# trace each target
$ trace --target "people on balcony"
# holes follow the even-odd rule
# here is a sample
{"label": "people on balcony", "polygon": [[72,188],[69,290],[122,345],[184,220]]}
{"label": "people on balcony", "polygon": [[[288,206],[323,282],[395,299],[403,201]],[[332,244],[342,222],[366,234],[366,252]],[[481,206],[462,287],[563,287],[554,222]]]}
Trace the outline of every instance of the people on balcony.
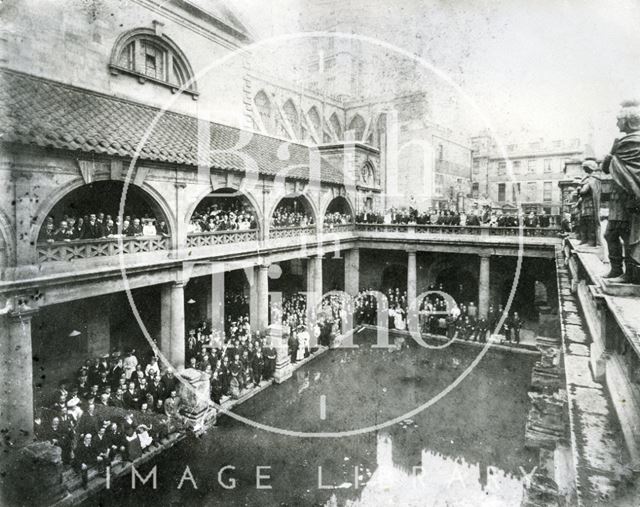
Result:
{"label": "people on balcony", "polygon": [[254,230],[258,228],[257,219],[250,206],[240,198],[225,198],[214,204],[208,205],[200,209],[196,209],[190,221],[189,232],[194,233],[222,231],[250,230]]}
{"label": "people on balcony", "polygon": [[480,210],[475,209],[468,212],[462,211],[430,209],[424,212],[419,212],[413,208],[406,209],[400,208],[391,208],[383,212],[367,211],[357,214],[356,223],[398,225],[408,224],[427,225],[477,227],[483,225],[491,227],[518,227],[521,221],[528,228],[547,228],[551,226],[551,217],[543,211],[537,213],[532,211],[528,214],[498,211],[489,211],[483,214]]}
{"label": "people on balcony", "polygon": [[[48,216],[39,236],[39,243],[68,242],[95,239],[117,238],[119,234],[119,216],[116,215],[115,222],[111,214],[99,213],[92,213],[76,218],[65,214],[56,226],[53,216]],[[140,217],[134,215],[124,214],[122,225],[122,236],[129,237],[147,237],[160,235],[164,237],[169,237],[169,231],[165,220],[153,218],[148,216]]]}
{"label": "people on balcony", "polygon": [[271,222],[271,227],[275,228],[288,227],[303,227],[312,226],[314,222],[312,215],[307,210],[300,206],[296,206],[297,202],[291,203],[282,202],[277,207],[273,214]]}
{"label": "people on balcony", "polygon": [[352,216],[350,213],[338,212],[334,212],[330,213],[326,213],[324,217],[323,224],[324,229],[331,229],[333,226],[349,224],[353,222]]}

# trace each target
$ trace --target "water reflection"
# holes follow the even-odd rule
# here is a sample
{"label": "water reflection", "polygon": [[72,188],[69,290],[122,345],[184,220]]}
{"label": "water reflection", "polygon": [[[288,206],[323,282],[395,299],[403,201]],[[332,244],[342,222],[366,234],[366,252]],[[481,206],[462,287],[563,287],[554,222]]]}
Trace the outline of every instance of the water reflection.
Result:
{"label": "water reflection", "polygon": [[[452,457],[426,449],[421,449],[420,463],[409,467],[395,462],[392,437],[386,433],[379,433],[377,439],[377,467],[364,486],[358,499],[345,501],[344,505],[349,507],[370,506],[422,506],[433,505],[462,506],[509,506],[518,505],[522,502],[524,482],[523,478],[506,472],[495,466],[487,463],[469,463],[462,457]],[[338,504],[337,498],[333,496],[325,505],[333,507]]]}

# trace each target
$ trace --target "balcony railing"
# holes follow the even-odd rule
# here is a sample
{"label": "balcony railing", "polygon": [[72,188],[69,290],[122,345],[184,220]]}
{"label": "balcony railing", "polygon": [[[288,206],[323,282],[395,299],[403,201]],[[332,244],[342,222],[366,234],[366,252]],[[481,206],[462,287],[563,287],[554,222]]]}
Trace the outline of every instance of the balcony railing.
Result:
{"label": "balcony railing", "polygon": [[187,247],[193,248],[198,247],[237,243],[251,241],[256,241],[258,238],[258,229],[253,229],[251,230],[215,231],[209,232],[189,233],[187,236]]}
{"label": "balcony railing", "polygon": [[280,238],[298,237],[305,235],[311,235],[315,234],[317,230],[315,225],[299,227],[279,227],[270,229],[269,237],[273,239]]}
{"label": "balcony railing", "polygon": [[[158,236],[148,237],[127,237],[122,239],[122,245],[116,238],[83,240],[67,242],[41,243],[37,244],[37,257],[39,263],[57,262],[129,254],[145,253],[168,250],[171,246],[170,238]],[[323,229],[325,233],[357,232],[364,233],[411,233],[415,235],[451,236],[460,235],[517,237],[521,234],[525,237],[557,238],[561,230],[555,227],[541,228],[496,227],[437,225],[351,223],[328,226]],[[192,248],[256,241],[260,238],[257,229],[249,230],[222,231],[191,233],[187,235],[187,247]],[[285,227],[270,229],[269,239],[292,238],[316,234],[317,230],[315,225],[300,227]]]}
{"label": "balcony railing", "polygon": [[328,233],[339,233],[355,231],[356,227],[355,223],[348,223],[346,224],[325,224],[323,227],[323,232]]}
{"label": "balcony railing", "polygon": [[447,235],[456,234],[481,235],[483,227],[477,226],[444,225],[416,225],[416,232],[424,234],[443,234]]}
{"label": "balcony railing", "polygon": [[477,226],[443,225],[392,224],[379,224],[357,223],[357,231],[371,232],[404,233],[408,232],[410,228],[417,234],[450,235],[502,236],[517,236],[521,234],[527,237],[557,237],[562,230],[556,227],[523,227],[522,230],[518,227],[499,227]]}
{"label": "balcony railing", "polygon": [[152,252],[168,250],[170,246],[170,238],[159,236],[150,236],[148,237],[130,237],[122,238],[122,245],[117,238],[92,239],[88,240],[76,240],[68,242],[38,243],[37,248],[38,263],[54,262],[113,256],[123,254],[131,254]]}

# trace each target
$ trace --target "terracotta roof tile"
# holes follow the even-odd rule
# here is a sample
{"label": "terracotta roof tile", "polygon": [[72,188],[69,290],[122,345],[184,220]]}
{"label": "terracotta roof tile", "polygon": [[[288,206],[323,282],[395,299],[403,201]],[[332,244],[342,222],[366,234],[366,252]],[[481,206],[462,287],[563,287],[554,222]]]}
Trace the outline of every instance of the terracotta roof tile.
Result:
{"label": "terracotta roof tile", "polygon": [[[127,157],[133,157],[139,143],[161,110],[148,106],[8,70],[0,70],[0,137],[3,141]],[[215,123],[208,123],[210,144],[209,164],[214,168],[243,171],[252,163],[257,166],[261,174],[276,176],[286,174],[291,178],[308,179],[309,147]],[[140,153],[140,159],[198,166],[198,122],[196,118],[166,111],[157,121]],[[341,171],[322,159],[321,164],[321,179],[326,182],[343,183]]]}

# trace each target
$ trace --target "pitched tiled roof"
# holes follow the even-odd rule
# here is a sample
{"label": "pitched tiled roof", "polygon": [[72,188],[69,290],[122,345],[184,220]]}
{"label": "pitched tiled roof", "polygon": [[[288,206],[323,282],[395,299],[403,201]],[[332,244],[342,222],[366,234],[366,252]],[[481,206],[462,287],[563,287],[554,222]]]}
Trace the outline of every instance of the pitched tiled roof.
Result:
{"label": "pitched tiled roof", "polygon": [[[25,144],[132,158],[139,143],[161,110],[156,108],[7,70],[0,70],[0,139],[4,142]],[[244,171],[253,167],[248,165],[247,159],[254,161],[262,175],[287,175],[292,178],[307,179],[310,149],[305,146],[219,124],[206,122],[210,140],[209,166],[221,169]],[[161,115],[140,152],[139,159],[198,166],[198,123],[195,117],[166,111]],[[321,164],[321,179],[326,182],[343,183],[341,171],[322,159]]]}

